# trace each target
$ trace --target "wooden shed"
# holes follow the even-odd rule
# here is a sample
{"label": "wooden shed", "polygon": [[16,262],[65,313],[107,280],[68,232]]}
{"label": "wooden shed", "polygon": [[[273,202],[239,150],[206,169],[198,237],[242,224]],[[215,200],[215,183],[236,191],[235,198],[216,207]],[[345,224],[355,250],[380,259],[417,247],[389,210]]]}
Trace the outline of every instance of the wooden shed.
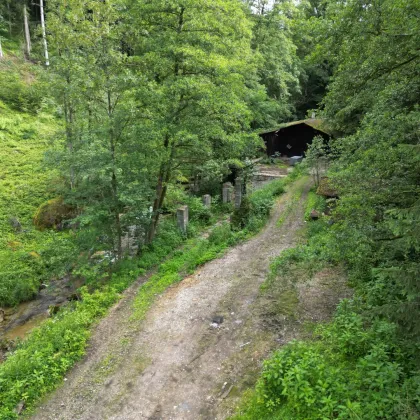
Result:
{"label": "wooden shed", "polygon": [[263,138],[268,156],[271,156],[277,153],[283,156],[291,157],[294,156],[303,156],[307,148],[307,145],[312,143],[313,138],[318,135],[322,136],[325,140],[329,140],[330,136],[324,127],[322,119],[307,119],[304,120],[286,123],[276,128],[259,133],[259,135]]}

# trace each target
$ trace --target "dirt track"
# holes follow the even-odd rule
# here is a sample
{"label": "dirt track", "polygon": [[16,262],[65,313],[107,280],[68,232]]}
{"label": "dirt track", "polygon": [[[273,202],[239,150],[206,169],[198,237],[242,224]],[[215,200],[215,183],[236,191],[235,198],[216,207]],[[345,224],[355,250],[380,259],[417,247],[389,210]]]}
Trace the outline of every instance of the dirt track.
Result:
{"label": "dirt track", "polygon": [[[97,327],[86,358],[74,368],[61,388],[42,405],[33,419],[41,420],[50,419],[118,419],[122,420],[141,419],[175,419],[179,420],[224,419],[231,413],[241,389],[253,383],[261,360],[274,347],[296,336],[296,323],[285,327],[280,340],[278,332],[262,329],[258,313],[259,288],[268,273],[270,259],[296,243],[303,223],[303,205],[310,183],[304,179],[297,182],[290,191],[280,198],[265,229],[254,238],[230,250],[221,258],[208,263],[199,271],[168,290],[158,298],[141,325],[130,325],[131,304],[136,288],[132,288],[125,297]],[[276,223],[297,187],[304,192],[296,208],[289,213],[279,228]],[[320,303],[306,306],[306,319],[319,319],[314,312]],[[306,288],[300,295],[307,296],[313,301],[313,296],[324,295]],[[211,322],[216,316],[224,318],[221,324]],[[331,306],[335,306],[336,298],[331,300]]]}

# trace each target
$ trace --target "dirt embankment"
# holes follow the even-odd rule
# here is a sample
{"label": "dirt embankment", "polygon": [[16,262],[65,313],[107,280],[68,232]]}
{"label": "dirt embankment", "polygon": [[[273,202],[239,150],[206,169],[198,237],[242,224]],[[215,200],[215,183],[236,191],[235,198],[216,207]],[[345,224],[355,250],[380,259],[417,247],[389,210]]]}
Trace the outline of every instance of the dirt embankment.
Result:
{"label": "dirt embankment", "polygon": [[[160,296],[141,325],[132,325],[129,321],[134,288],[97,327],[86,358],[74,368],[61,388],[39,408],[33,419],[39,420],[54,419],[117,419],[124,420],[139,419],[170,420],[224,419],[231,413],[242,390],[254,384],[262,361],[274,348],[302,334],[301,324],[306,321],[319,321],[327,318],[341,296],[348,294],[343,279],[337,272],[321,272],[309,282],[279,289],[274,296],[261,295],[260,286],[266,277],[271,259],[298,242],[303,224],[303,205],[310,183],[306,178],[295,183],[278,202],[266,227],[260,234],[248,241],[229,250],[224,257],[208,263],[195,273]],[[276,223],[297,189],[302,190],[302,195],[294,210],[289,212],[280,226]]]}

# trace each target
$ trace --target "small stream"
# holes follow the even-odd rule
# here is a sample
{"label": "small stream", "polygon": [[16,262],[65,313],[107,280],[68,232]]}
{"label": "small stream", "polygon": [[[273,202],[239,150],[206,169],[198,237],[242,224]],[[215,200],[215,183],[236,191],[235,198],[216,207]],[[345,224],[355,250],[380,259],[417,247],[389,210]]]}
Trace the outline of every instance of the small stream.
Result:
{"label": "small stream", "polygon": [[[81,279],[74,279],[68,276],[62,278],[44,286],[33,300],[19,304],[15,307],[9,308],[0,308],[0,342],[6,343],[19,339],[23,339],[32,329],[40,324],[40,323],[58,310],[58,308],[70,300],[77,298],[77,290],[82,284]],[[0,347],[0,361],[2,358],[2,351]]]}

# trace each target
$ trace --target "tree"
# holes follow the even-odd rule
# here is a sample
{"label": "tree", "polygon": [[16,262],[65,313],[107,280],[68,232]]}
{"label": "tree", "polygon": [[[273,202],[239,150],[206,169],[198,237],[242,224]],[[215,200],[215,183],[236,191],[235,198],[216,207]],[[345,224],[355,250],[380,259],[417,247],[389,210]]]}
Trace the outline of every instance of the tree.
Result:
{"label": "tree", "polygon": [[[149,136],[157,140],[154,156],[158,165],[152,216],[148,237],[149,241],[153,240],[169,183],[182,178],[188,178],[199,172],[202,164],[210,160],[223,161],[252,155],[259,140],[247,133],[251,115],[247,108],[246,99],[249,92],[245,84],[246,75],[255,72],[250,48],[251,28],[240,3],[235,0],[218,0],[211,2],[204,0],[167,1],[156,0],[145,2],[133,2],[131,15],[135,17],[131,27],[141,28],[140,36],[135,43],[135,59],[140,73],[146,75],[153,98],[148,98],[152,130]],[[147,105],[141,101],[141,106]]]}
{"label": "tree", "polygon": [[136,136],[143,133],[135,123],[139,116],[139,110],[135,102],[134,88],[141,80],[135,77],[129,68],[127,55],[121,48],[125,14],[120,12],[124,2],[72,1],[64,4],[59,0],[49,2],[48,30],[51,34],[51,66],[54,92],[64,111],[65,121],[65,148],[53,154],[52,161],[58,164],[66,183],[62,192],[68,201],[76,205],[81,211],[80,222],[85,232],[92,231],[91,237],[96,246],[110,248],[119,260],[123,255],[122,239],[130,225],[144,223],[150,195],[148,178],[153,171],[147,169],[154,164],[147,156],[152,153],[147,141],[139,141]]}
{"label": "tree", "polygon": [[[267,97],[265,98],[260,94],[254,107],[259,118],[253,123],[255,128],[272,126],[290,119],[293,114],[293,106],[290,98],[299,90],[299,74],[298,59],[292,33],[293,20],[298,11],[292,2],[284,1],[269,2],[265,1],[250,1],[249,5],[252,19],[254,22],[252,46],[256,54],[258,66],[258,83],[264,86]],[[249,77],[248,84],[253,80]],[[255,92],[259,91],[254,87]]]}
{"label": "tree", "polygon": [[0,13],[0,59],[4,58],[3,57],[2,41],[3,35],[6,31],[6,27],[4,18],[1,13],[1,10]]}
{"label": "tree", "polygon": [[322,136],[315,136],[311,144],[309,144],[305,156],[305,161],[310,169],[312,175],[316,186],[319,186],[320,183],[321,175],[325,173],[327,169],[328,158],[327,155],[327,146]]}
{"label": "tree", "polygon": [[340,238],[345,237],[340,243],[343,257],[350,265],[358,269],[358,280],[362,283],[364,297],[371,311],[396,322],[405,338],[418,337],[420,333],[419,315],[420,289],[417,279],[420,268],[420,256],[416,224],[419,217],[420,182],[419,135],[419,103],[420,91],[419,64],[420,24],[418,18],[420,7],[417,1],[398,2],[386,0],[370,3],[351,1],[345,4],[333,1],[328,2],[322,36],[324,40],[321,49],[334,66],[334,74],[327,94],[323,101],[328,122],[343,136],[334,143],[340,157],[333,163],[331,176],[340,193],[340,204],[337,210],[339,222],[335,228]]}

